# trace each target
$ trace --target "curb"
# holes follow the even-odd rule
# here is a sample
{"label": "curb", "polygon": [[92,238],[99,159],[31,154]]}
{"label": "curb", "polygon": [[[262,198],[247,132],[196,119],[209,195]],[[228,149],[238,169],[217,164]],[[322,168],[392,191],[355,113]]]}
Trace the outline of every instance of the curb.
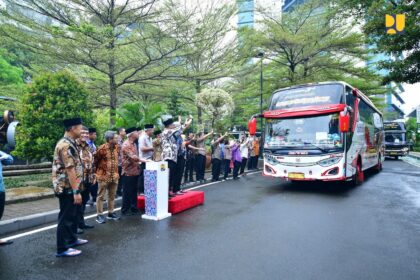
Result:
{"label": "curb", "polygon": [[420,155],[414,155],[409,153],[408,156],[409,157],[419,160],[420,160]]}
{"label": "curb", "polygon": [[[0,236],[40,226],[51,223],[56,222],[58,217],[59,209],[54,210],[35,214],[17,218],[1,221],[0,222]],[[85,214],[91,214],[96,212],[96,207],[86,206]],[[184,184],[184,188],[191,188],[199,186],[204,184],[197,183],[189,183],[185,185]],[[115,198],[115,208],[121,207],[122,203],[122,197]],[[259,171],[263,169],[259,168],[258,169],[244,172],[246,174],[252,172]],[[211,182],[211,180],[206,180],[205,184]],[[104,204],[105,209],[107,206],[107,201]],[[223,182],[222,180],[218,182]]]}
{"label": "curb", "polygon": [[34,201],[40,200],[48,198],[52,198],[55,197],[55,194],[45,194],[47,195],[42,195],[26,197],[22,198],[6,200],[5,203],[5,205],[15,204],[18,203]]}

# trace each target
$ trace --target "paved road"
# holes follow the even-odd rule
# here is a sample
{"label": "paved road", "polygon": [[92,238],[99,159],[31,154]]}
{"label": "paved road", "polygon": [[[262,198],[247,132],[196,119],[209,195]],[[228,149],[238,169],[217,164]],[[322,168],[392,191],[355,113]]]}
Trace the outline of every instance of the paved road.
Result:
{"label": "paved road", "polygon": [[141,221],[138,216],[97,226],[85,235],[91,242],[83,248],[83,255],[73,259],[58,259],[53,256],[55,249],[55,231],[51,230],[16,239],[14,245],[0,248],[0,279],[70,279],[73,275],[75,279],[266,279],[420,279],[420,169],[403,161],[386,161],[382,174],[369,176],[365,184],[357,188],[349,188],[336,184],[308,184],[296,185],[262,177],[258,174],[247,176],[236,182],[225,182],[202,188],[206,193],[206,204],[161,222]]}

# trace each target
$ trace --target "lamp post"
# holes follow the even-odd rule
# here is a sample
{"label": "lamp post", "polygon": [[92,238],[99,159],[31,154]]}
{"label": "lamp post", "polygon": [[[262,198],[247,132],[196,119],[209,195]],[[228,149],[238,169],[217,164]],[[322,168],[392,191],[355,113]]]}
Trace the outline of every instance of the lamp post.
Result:
{"label": "lamp post", "polygon": [[[259,51],[257,55],[258,58],[260,58],[260,113],[261,115],[263,114],[263,110],[262,106],[263,102],[263,63],[264,53],[263,51]],[[263,144],[263,118],[261,117],[260,120],[261,138],[261,144]]]}

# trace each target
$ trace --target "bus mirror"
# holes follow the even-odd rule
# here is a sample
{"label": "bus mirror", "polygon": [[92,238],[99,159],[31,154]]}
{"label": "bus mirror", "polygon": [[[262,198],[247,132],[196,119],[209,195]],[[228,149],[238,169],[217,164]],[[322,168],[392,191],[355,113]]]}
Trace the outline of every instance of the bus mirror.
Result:
{"label": "bus mirror", "polygon": [[350,128],[350,116],[348,112],[347,113],[347,109],[346,111],[340,112],[339,119],[339,124],[340,132],[344,133],[349,132]]}
{"label": "bus mirror", "polygon": [[257,127],[257,123],[256,118],[252,118],[248,123],[249,134],[251,135],[255,135],[256,133]]}

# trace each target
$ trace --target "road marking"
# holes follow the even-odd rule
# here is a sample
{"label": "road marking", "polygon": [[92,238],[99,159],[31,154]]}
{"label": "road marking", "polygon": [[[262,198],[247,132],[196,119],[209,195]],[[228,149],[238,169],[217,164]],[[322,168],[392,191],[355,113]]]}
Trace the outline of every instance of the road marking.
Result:
{"label": "road marking", "polygon": [[[57,227],[57,224],[53,224],[55,225],[52,225],[33,230],[4,238],[2,240],[6,241],[11,240],[17,239],[23,237],[52,229]],[[185,190],[192,190],[202,188],[208,186],[224,182],[222,181],[216,181],[218,182],[213,182],[201,185],[196,187],[188,188]],[[97,214],[91,214],[93,215],[85,216],[85,219],[89,219],[93,218],[97,216]],[[255,171],[253,172],[247,173],[247,175],[251,175],[262,172],[260,171]],[[119,208],[113,209],[116,211],[122,210],[120,206]],[[108,211],[104,211],[104,215],[108,213]],[[242,177],[244,175],[242,175],[238,177]],[[229,179],[227,180],[231,180],[233,179]]]}

